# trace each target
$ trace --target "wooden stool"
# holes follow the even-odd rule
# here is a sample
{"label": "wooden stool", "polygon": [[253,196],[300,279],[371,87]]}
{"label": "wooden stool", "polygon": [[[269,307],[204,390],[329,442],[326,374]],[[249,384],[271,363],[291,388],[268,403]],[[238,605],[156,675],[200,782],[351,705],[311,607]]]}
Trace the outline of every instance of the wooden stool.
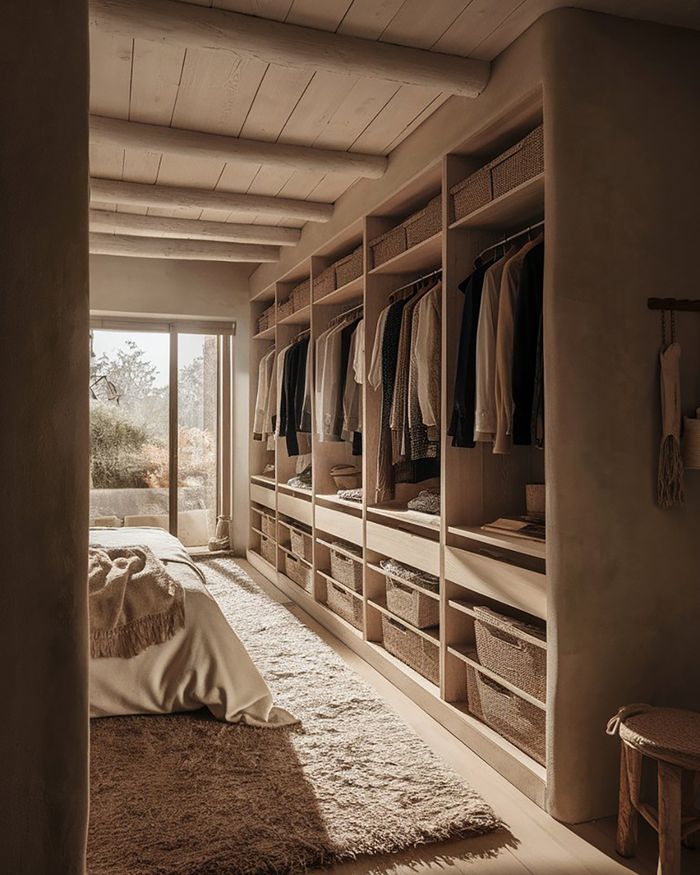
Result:
{"label": "wooden stool", "polygon": [[[607,726],[609,734],[619,733],[622,742],[618,820],[616,850],[622,857],[632,857],[636,850],[638,813],[657,831],[659,838],[659,852],[658,875],[680,875],[681,841],[691,847],[691,835],[700,829],[700,820],[695,804],[700,787],[700,713],[678,709],[657,708],[647,705],[632,705],[620,710]],[[640,799],[643,757],[656,760],[658,776],[658,810]]]}

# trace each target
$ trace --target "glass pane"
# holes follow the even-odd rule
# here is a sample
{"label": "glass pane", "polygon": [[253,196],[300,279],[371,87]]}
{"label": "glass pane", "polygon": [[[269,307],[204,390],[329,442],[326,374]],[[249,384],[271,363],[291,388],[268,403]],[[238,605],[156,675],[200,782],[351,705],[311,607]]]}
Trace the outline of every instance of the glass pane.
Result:
{"label": "glass pane", "polygon": [[191,334],[178,334],[178,538],[189,547],[205,546],[209,538],[215,534],[217,506],[217,468],[218,448],[217,444],[218,364],[218,338],[213,335]]}
{"label": "glass pane", "polygon": [[165,333],[128,331],[94,330],[92,337],[90,390],[91,464],[91,525],[143,525],[169,528],[169,336]]}

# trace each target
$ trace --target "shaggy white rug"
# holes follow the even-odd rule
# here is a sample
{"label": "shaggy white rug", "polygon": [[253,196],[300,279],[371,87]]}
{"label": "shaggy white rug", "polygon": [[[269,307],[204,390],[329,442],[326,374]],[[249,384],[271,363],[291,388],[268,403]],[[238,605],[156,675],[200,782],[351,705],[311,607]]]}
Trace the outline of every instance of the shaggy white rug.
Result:
{"label": "shaggy white rug", "polygon": [[284,729],[258,729],[216,722],[204,713],[92,720],[91,805],[88,863],[90,875],[153,875],[253,875],[294,872],[366,854],[387,853],[443,839],[483,834],[501,825],[490,807],[442,762],[335,652],[284,607],[271,600],[231,559],[201,559],[211,591],[271,687],[275,702],[300,717],[301,725]]}

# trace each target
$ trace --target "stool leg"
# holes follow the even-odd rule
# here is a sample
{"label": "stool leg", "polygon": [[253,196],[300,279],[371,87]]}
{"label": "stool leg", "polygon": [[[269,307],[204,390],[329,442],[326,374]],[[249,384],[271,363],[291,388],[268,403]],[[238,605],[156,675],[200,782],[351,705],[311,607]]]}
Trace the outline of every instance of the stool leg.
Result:
{"label": "stool leg", "polygon": [[[682,807],[692,814],[698,811],[696,800],[700,799],[700,772],[685,772],[683,778]],[[696,849],[700,848],[700,828],[689,835],[683,840],[683,845],[690,849]]]}
{"label": "stool leg", "polygon": [[642,764],[642,753],[622,743],[621,748],[619,801],[616,846],[617,853],[624,857],[633,857],[636,851],[638,826],[638,815],[636,806],[639,802],[640,795]]}
{"label": "stool leg", "polygon": [[680,875],[681,853],[681,800],[682,768],[659,760],[658,765],[658,786],[659,852],[658,875]]}

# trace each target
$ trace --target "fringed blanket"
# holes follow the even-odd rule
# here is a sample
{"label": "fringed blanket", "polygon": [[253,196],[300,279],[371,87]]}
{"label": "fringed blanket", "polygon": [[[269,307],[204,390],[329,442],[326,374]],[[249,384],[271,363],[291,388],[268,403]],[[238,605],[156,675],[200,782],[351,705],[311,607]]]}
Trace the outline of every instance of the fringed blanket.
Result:
{"label": "fringed blanket", "polygon": [[184,593],[182,586],[170,577],[161,561],[145,546],[102,548],[90,548],[88,574],[89,596],[90,645],[92,658],[107,657],[131,658],[151,646],[168,641],[185,624]]}

